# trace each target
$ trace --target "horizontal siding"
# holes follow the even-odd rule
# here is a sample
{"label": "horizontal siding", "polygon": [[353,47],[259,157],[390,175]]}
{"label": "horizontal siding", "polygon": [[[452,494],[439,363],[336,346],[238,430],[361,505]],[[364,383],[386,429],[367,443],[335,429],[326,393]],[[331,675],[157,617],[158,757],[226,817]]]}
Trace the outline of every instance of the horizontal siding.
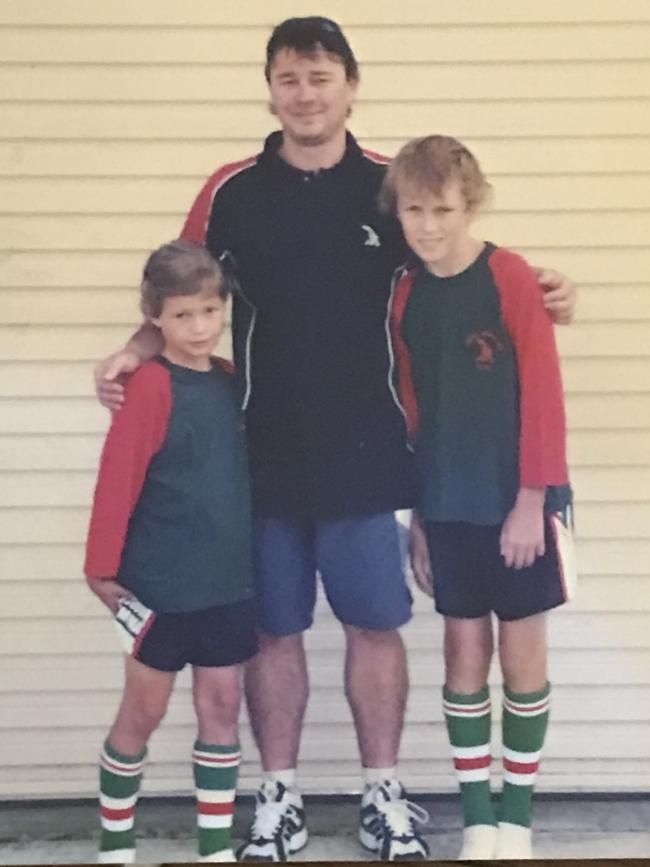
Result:
{"label": "horizontal siding", "polygon": [[[84,215],[94,217],[103,213],[123,217],[137,215],[171,215],[181,224],[188,206],[204,178],[198,175],[189,179],[183,178],[48,178],[0,177],[0,198],[6,202],[6,210],[15,215],[52,214]],[[604,208],[613,213],[647,209],[650,202],[650,176],[631,171],[627,173],[592,173],[536,176],[490,173],[496,192],[491,210],[498,214],[516,214],[533,210],[571,213],[600,212]],[[616,189],[616,199],[612,201],[612,191]]]}
{"label": "horizontal siding", "polygon": [[[551,138],[559,136],[590,137],[594,135],[647,135],[650,131],[650,114],[647,100],[641,98],[610,101],[605,111],[600,100],[570,99],[520,99],[507,102],[465,101],[461,103],[430,98],[424,100],[398,101],[380,103],[361,102],[355,109],[352,127],[361,137],[385,137],[398,128],[402,138],[428,134],[432,130],[464,137],[482,135]],[[261,138],[268,132],[269,122],[264,102],[245,102],[237,105],[212,99],[196,104],[126,104],[62,103],[4,104],[2,137],[7,140],[21,140],[25,138],[124,139],[200,139],[254,137]],[[650,42],[650,27],[644,39]]]}
{"label": "horizontal siding", "polygon": [[[587,599],[597,592],[601,607],[593,610],[618,610],[631,592],[619,587],[618,580],[630,576],[645,578],[649,576],[648,564],[650,560],[650,539],[644,538],[618,540],[605,538],[586,539],[578,538],[577,545],[580,563],[581,587],[584,578],[588,583],[580,592],[573,605],[588,611]],[[65,582],[81,579],[81,568],[83,560],[83,548],[81,543],[59,543],[41,544],[35,547],[25,544],[11,542],[0,546],[0,579],[4,582],[39,582],[55,580]],[[627,610],[643,610],[650,604],[647,582],[635,604],[627,606]],[[601,579],[600,591],[593,589],[593,579]],[[34,601],[35,610],[41,610],[44,602],[40,599]],[[415,602],[421,608],[427,604],[418,594]],[[69,473],[72,487],[76,473]],[[85,592],[80,584],[78,592]]]}
{"label": "horizontal siding", "polygon": [[[103,62],[100,75],[89,75],[88,63],[58,62],[45,66],[17,63],[0,68],[0,98],[8,103],[57,102],[155,103],[172,101],[193,102],[217,94],[220,101],[238,103],[242,100],[264,102],[267,96],[257,57],[247,65],[220,66],[192,64],[141,64],[135,76],[132,64]],[[438,94],[453,94],[455,99],[494,99],[503,100],[525,98],[533,91],[538,98],[557,98],[558,70],[554,63],[523,61],[499,65],[493,62],[465,64],[452,57],[443,64],[435,62],[411,64],[400,58],[400,62],[364,62],[362,73],[362,102],[378,102],[403,99],[406,93],[410,99],[425,100],[431,99],[433,78]],[[612,76],[612,61],[585,61],[562,69],[562,81],[572,98],[604,99],[650,96],[650,88],[644,60],[617,59],[616,75]],[[92,60],[92,67],[99,67],[99,61]]]}
{"label": "horizontal siding", "polygon": [[[0,797],[88,794],[95,790],[95,755],[117,702],[122,672],[109,621],[81,580],[84,535],[98,456],[108,417],[92,398],[92,364],[121,344],[139,320],[136,291],[145,253],[178,232],[185,211],[206,175],[220,164],[256,152],[271,123],[261,65],[269,25],[297,12],[294,0],[240,3],[194,0],[188,8],[163,0],[117,0],[105,5],[79,0],[5,0],[0,6],[0,294],[0,584],[6,602],[0,617],[0,730]],[[493,202],[478,228],[489,238],[521,250],[533,263],[562,269],[580,284],[579,320],[571,329],[557,329],[566,390],[581,577],[578,599],[551,618],[551,669],[555,707],[540,789],[638,791],[650,778],[647,733],[650,714],[650,349],[650,252],[647,229],[650,206],[650,4],[645,0],[494,0],[488,5],[469,0],[412,0],[407,4],[303,0],[299,14],[329,14],[343,22],[362,64],[362,88],[350,125],[364,144],[391,155],[408,136],[436,131],[459,135],[476,151],[494,187]],[[320,599],[317,628],[308,635],[313,690],[302,754],[301,781],[309,792],[358,790],[357,754],[349,711],[341,695],[342,635]],[[419,595],[414,620],[406,631],[413,683],[401,770],[407,785],[416,790],[454,791],[439,702],[442,680],[441,625]],[[153,739],[146,793],[188,792],[190,787],[188,755],[193,733],[187,672],[162,729]],[[244,716],[242,788],[256,786],[259,769]],[[219,351],[231,353],[227,336]]]}
{"label": "horizontal siding", "polygon": [[[645,0],[572,0],[571,5],[561,0],[546,0],[543,7],[532,0],[491,0],[489,7],[476,4],[476,0],[440,0],[433,7],[428,0],[412,0],[399,8],[390,0],[374,0],[370,7],[366,2],[352,5],[346,0],[302,0],[300,14],[325,14],[345,22],[346,28],[365,27],[371,22],[383,25],[407,24],[444,26],[465,23],[472,25],[495,24],[535,23],[544,26],[550,22],[582,23],[586,21],[611,22],[646,22],[650,20],[650,12]],[[135,4],[129,0],[114,0],[106,7],[89,6],[86,0],[58,0],[55,7],[45,0],[3,0],[0,22],[24,26],[144,26],[150,30],[157,27],[210,25],[267,27],[297,13],[294,0],[274,0],[272,15],[264,4],[226,1],[216,4],[211,0],[192,0],[191,22],[185,8],[157,0],[140,0]]]}
{"label": "horizontal siding", "polygon": [[[427,27],[374,26],[369,21],[361,27],[349,29],[350,40],[361,58],[369,62],[417,63],[457,61],[461,57],[471,58],[472,62],[613,60],[624,59],[646,60],[650,29],[650,21],[559,24],[539,22],[505,27],[490,24],[446,26],[443,39],[432,38],[437,29],[433,24]],[[230,27],[213,31],[207,26],[164,27],[86,27],[82,29],[62,27],[3,27],[0,33],[0,49],[4,63],[73,63],[186,64],[190,58],[193,64],[214,64],[217,57],[220,64],[260,63],[270,27],[264,26]]]}
{"label": "horizontal siding", "polygon": [[[58,507],[87,507],[93,492],[96,475],[95,471],[53,472],[15,470],[6,474],[0,492],[0,508],[25,507],[41,508]],[[650,488],[650,466],[614,467],[602,467],[587,466],[574,468],[572,474],[572,484],[581,503],[633,503],[642,501]],[[105,411],[100,411],[103,417]]]}
{"label": "horizontal siding", "polygon": [[[155,177],[166,183],[170,177],[202,178],[222,164],[260,151],[259,137],[245,137],[236,126],[237,137],[230,140],[189,141],[180,134],[176,141],[123,141],[117,128],[110,140],[111,163],[107,165],[105,149],[97,147],[95,142],[79,140],[69,134],[62,140],[3,141],[0,135],[0,177],[39,177],[56,182],[58,178],[135,177]],[[465,138],[466,144],[476,150],[486,171],[493,175],[505,176],[524,173],[545,176],[592,173],[642,174],[650,171],[650,150],[644,137],[622,136],[618,130],[609,135],[580,138],[557,137],[539,140],[485,135]],[[380,152],[393,155],[405,140],[397,129],[384,138],[364,137],[363,143]],[[617,65],[612,65],[611,76],[616,74]]]}

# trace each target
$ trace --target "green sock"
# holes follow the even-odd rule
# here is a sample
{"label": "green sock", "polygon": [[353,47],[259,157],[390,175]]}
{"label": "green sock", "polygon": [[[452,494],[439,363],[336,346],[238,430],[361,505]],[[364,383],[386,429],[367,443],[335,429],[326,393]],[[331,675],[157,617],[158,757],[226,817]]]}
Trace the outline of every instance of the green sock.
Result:
{"label": "green sock", "polygon": [[106,739],[100,757],[100,809],[101,827],[100,852],[135,852],[134,816],[142,774],[142,769],[146,751],[146,747],[137,756],[130,756],[117,752]]}
{"label": "green sock", "polygon": [[445,686],[443,690],[443,708],[455,766],[460,787],[461,799],[465,827],[480,824],[496,825],[497,821],[491,799],[490,786],[490,768],[491,706],[488,685],[473,694],[454,693]]}
{"label": "green sock", "polygon": [[500,821],[527,827],[531,826],[533,789],[548,723],[551,685],[547,683],[543,688],[535,692],[520,694],[513,693],[504,685],[502,728],[504,780],[499,813]]}
{"label": "green sock", "polygon": [[194,745],[193,766],[196,789],[199,851],[200,856],[207,856],[231,847],[231,830],[238,769],[241,756],[240,748],[238,744],[224,746],[207,744],[197,740]]}

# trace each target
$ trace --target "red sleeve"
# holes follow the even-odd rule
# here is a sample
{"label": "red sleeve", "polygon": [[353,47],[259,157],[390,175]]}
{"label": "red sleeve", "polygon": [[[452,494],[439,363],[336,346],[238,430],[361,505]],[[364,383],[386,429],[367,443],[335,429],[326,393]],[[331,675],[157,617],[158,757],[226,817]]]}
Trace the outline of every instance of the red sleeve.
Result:
{"label": "red sleeve", "polygon": [[419,426],[419,411],[412,374],[412,366],[409,352],[401,331],[404,314],[412,288],[415,275],[414,271],[401,273],[396,279],[391,295],[389,320],[391,341],[397,369],[397,384],[399,395],[399,402],[403,409],[406,418],[408,433],[412,439],[415,435]]}
{"label": "red sleeve", "polygon": [[164,443],[171,409],[171,384],[168,371],[156,362],[150,362],[137,370],[129,379],[125,388],[125,400],[122,408],[113,415],[112,423],[107,435],[101,457],[87,540],[84,570],[87,577],[111,578],[118,573],[129,520],[139,498],[150,461]]}
{"label": "red sleeve", "polygon": [[201,244],[205,243],[206,235],[214,198],[218,190],[229,180],[240,172],[248,168],[257,162],[258,154],[241,161],[225,165],[212,174],[205,183],[195,200],[188,213],[180,237],[185,240]]}
{"label": "red sleeve", "polygon": [[533,270],[521,256],[499,247],[491,255],[489,261],[501,301],[502,316],[513,343],[518,364],[520,397],[520,486],[533,488],[564,484],[568,481],[566,454],[566,426],[562,382],[553,326],[543,304],[543,291]]}

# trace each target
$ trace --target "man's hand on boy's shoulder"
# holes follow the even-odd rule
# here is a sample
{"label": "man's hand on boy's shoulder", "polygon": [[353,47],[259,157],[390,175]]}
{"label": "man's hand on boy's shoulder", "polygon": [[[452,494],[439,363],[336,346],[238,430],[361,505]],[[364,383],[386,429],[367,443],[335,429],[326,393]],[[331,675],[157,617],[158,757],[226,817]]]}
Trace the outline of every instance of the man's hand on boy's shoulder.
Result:
{"label": "man's hand on boy's shoulder", "polygon": [[104,578],[88,577],[86,580],[93,593],[110,609],[113,614],[116,614],[122,600],[133,598],[133,594],[112,578]]}
{"label": "man's hand on boy's shoulder", "polygon": [[124,400],[124,380],[127,375],[135,371],[142,362],[138,355],[127,350],[122,350],[107,357],[96,365],[94,371],[95,388],[97,397],[101,404],[111,411],[120,410]]}
{"label": "man's hand on boy's shoulder", "polygon": [[565,275],[552,269],[537,267],[535,269],[538,279],[544,290],[544,304],[554,324],[569,324],[574,320],[577,297],[577,288],[571,279]]}

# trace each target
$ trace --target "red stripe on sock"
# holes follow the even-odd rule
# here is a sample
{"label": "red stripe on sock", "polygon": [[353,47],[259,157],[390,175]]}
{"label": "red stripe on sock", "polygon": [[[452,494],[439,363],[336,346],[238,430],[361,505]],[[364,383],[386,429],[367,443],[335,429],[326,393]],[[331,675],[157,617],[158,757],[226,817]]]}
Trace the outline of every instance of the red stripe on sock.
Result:
{"label": "red stripe on sock", "polygon": [[208,815],[229,815],[233,813],[233,802],[221,803],[197,802],[198,813]]}
{"label": "red stripe on sock", "polygon": [[504,702],[505,709],[523,712],[531,712],[539,710],[546,710],[550,703],[549,696],[537,704],[526,704],[513,702],[513,701],[507,698]]}
{"label": "red stripe on sock", "polygon": [[105,753],[101,758],[101,763],[107,766],[108,770],[112,769],[119,772],[120,771],[127,773],[133,773],[134,775],[140,771],[143,763],[139,763],[132,765],[120,764],[111,760]]}
{"label": "red stripe on sock", "polygon": [[216,755],[212,756],[193,754],[193,761],[200,763],[213,763],[217,764],[224,763],[228,763],[240,760],[240,754],[232,754],[225,756],[218,756]]}
{"label": "red stripe on sock", "polygon": [[101,806],[101,817],[111,820],[121,820],[131,818],[134,814],[135,807],[120,809],[116,809]]}
{"label": "red stripe on sock", "polygon": [[504,757],[503,760],[503,765],[504,769],[510,772],[520,774],[531,774],[536,772],[539,767],[539,761],[527,763],[513,761]]}
{"label": "red stripe on sock", "polygon": [[462,713],[473,714],[487,712],[490,708],[490,701],[488,700],[487,702],[475,705],[459,705],[447,702],[448,703],[443,703],[443,710],[455,713]]}
{"label": "red stripe on sock", "polygon": [[491,755],[489,755],[472,758],[454,758],[454,765],[457,770],[471,770],[489,767],[491,762]]}

